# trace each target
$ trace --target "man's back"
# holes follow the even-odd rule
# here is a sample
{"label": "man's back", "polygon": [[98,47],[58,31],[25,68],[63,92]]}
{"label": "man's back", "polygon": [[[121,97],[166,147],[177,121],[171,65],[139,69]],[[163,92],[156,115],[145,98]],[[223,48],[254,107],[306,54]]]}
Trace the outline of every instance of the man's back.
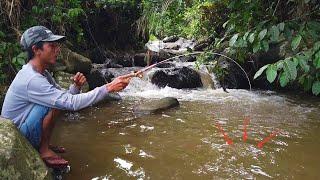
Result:
{"label": "man's back", "polygon": [[26,119],[27,116],[32,108],[34,104],[34,103],[30,102],[27,95],[28,85],[31,79],[34,79],[35,76],[40,76],[42,75],[33,70],[32,66],[28,63],[28,64],[24,65],[20,71],[17,74],[15,78],[11,84],[6,94],[6,96],[3,105],[1,115],[6,118],[13,120],[14,123],[19,127],[24,119]]}

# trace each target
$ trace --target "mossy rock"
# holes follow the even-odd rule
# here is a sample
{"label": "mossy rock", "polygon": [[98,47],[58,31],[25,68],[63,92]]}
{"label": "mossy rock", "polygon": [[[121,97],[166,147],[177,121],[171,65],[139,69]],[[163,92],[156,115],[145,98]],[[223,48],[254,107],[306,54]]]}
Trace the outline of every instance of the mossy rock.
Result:
{"label": "mossy rock", "polygon": [[66,67],[66,70],[70,73],[75,73],[80,72],[85,73],[85,74],[90,72],[92,65],[92,64],[91,60],[79,54],[74,52],[69,49],[64,47],[64,48],[61,49],[61,53],[59,59],[61,59],[63,63]]}
{"label": "mossy rock", "polygon": [[1,179],[8,179],[12,180],[17,179],[35,180],[52,179],[52,175],[43,162],[38,153],[31,145],[20,133],[14,124],[9,120],[0,117],[0,175]]}
{"label": "mossy rock", "polygon": [[[55,80],[63,89],[68,90],[72,82],[71,78],[75,75],[73,74],[68,73],[60,71],[59,72],[55,72],[54,75]],[[89,87],[88,83],[85,83],[83,87],[82,88],[82,92],[87,92],[89,91]]]}

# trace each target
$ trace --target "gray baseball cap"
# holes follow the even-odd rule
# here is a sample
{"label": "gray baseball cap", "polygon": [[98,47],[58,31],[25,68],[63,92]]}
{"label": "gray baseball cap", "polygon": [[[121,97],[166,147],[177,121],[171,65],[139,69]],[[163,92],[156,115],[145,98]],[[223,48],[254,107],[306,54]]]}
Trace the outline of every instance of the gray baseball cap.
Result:
{"label": "gray baseball cap", "polygon": [[54,35],[51,30],[43,26],[33,26],[25,31],[21,37],[20,43],[23,49],[25,50],[37,43],[43,41],[41,42],[46,42],[63,41],[65,38],[65,36],[58,35]]}

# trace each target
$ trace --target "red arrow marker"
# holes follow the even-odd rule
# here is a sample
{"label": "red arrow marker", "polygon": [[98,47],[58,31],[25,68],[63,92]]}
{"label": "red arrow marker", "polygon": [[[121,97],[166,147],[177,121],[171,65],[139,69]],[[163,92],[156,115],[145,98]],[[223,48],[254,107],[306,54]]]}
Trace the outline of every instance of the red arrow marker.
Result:
{"label": "red arrow marker", "polygon": [[276,131],[272,133],[267,137],[265,138],[257,144],[257,146],[260,150],[264,145],[264,144],[268,142],[269,141],[279,133],[279,130]]}
{"label": "red arrow marker", "polygon": [[233,142],[224,131],[220,125],[219,123],[216,123],[217,128],[219,129],[224,138],[224,139],[228,145],[232,145],[233,143]]}
{"label": "red arrow marker", "polygon": [[243,142],[245,142],[246,141],[248,137],[247,132],[247,126],[249,123],[250,119],[246,117],[244,120],[243,127],[244,125],[243,134]]}

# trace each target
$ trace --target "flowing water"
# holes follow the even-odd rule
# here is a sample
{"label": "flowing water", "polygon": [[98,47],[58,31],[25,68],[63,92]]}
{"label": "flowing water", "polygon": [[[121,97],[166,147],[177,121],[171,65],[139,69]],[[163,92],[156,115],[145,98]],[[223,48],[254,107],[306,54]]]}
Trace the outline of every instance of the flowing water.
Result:
{"label": "flowing water", "polygon": [[[229,94],[220,89],[215,90],[209,89],[180,90],[167,87],[160,90],[148,82],[134,78],[128,88],[120,94],[124,100],[117,102],[108,102],[73,113],[67,113],[61,116],[54,132],[53,143],[65,146],[68,152],[62,156],[69,160],[71,167],[71,172],[64,177],[67,179],[186,179],[318,179],[320,164],[320,100],[313,97],[302,97],[298,95],[284,95],[268,91],[229,90]],[[157,114],[143,116],[134,114],[133,109],[136,105],[162,97],[176,97],[180,102],[180,106]],[[234,143],[228,146],[217,126],[218,123]],[[248,139],[244,142],[242,138],[244,129],[244,120],[246,116],[250,119],[247,129]],[[258,148],[258,143],[274,132],[278,132],[270,141],[266,142],[262,148]]]}

